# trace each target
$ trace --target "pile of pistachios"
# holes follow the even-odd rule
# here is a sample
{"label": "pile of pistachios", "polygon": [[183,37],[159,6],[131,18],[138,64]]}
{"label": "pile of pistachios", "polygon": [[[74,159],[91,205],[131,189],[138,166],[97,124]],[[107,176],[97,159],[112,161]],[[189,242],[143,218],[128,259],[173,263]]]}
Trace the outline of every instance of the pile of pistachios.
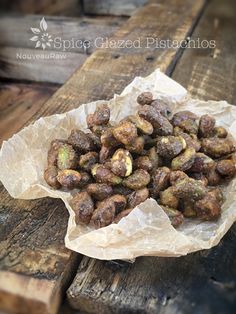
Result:
{"label": "pile of pistachios", "polygon": [[162,101],[153,98],[152,92],[145,92],[137,97],[139,108],[136,114],[128,116],[116,124],[110,123],[110,110],[106,103],[98,105],[94,113],[87,116],[88,133],[78,129],[74,129],[66,140],[56,139],[52,142],[48,154],[48,164],[44,174],[45,181],[54,189],[73,190],[73,197],[70,204],[75,214],[75,220],[77,224],[90,224],[97,228],[104,227],[112,223],[117,223],[131,212],[138,205],[150,197],[154,198],[166,213],[175,227],[182,223],[185,218],[199,218],[203,220],[215,220],[221,215],[221,206],[224,200],[220,185],[233,177],[236,173],[234,153],[236,149],[233,142],[226,129],[221,126],[217,126],[214,118],[207,114],[200,117],[189,111],[182,111],[172,114],[171,109]]}

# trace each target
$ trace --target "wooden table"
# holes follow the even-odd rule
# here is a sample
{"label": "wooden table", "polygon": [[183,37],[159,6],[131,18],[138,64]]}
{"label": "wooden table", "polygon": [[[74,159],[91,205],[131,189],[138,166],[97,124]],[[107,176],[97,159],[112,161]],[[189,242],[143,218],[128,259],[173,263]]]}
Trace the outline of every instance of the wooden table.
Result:
{"label": "wooden table", "polygon": [[[81,256],[65,248],[63,240],[66,230],[68,214],[61,200],[45,199],[31,201],[15,200],[11,198],[3,187],[1,187],[0,230],[0,308],[15,313],[56,313],[63,299],[63,305],[60,309],[60,313],[184,313],[235,313],[236,303],[236,224],[232,227],[217,247],[178,258],[139,257],[133,264],[119,261],[105,262]],[[194,39],[216,40],[216,48],[212,49],[138,49],[101,49],[94,51],[63,86],[51,86],[46,88],[49,94],[55,93],[45,102],[36,102],[37,108],[23,114],[17,121],[17,130],[42,116],[67,111],[89,101],[100,99],[109,99],[116,93],[120,93],[127,84],[137,75],[146,76],[158,67],[188,89],[193,96],[202,99],[224,99],[231,103],[235,103],[236,89],[236,32],[236,8],[234,0],[213,0],[208,2],[188,0],[151,0],[145,5],[137,9],[134,14],[119,27],[111,37],[116,40],[127,39],[135,40],[138,35],[143,42],[147,36],[180,41],[190,36]],[[28,86],[25,82],[23,88],[27,90]],[[19,111],[12,105],[15,113]],[[5,128],[2,133],[6,139]],[[1,110],[8,110],[1,105]],[[40,95],[39,88],[36,95]],[[44,95],[44,100],[49,97]]]}

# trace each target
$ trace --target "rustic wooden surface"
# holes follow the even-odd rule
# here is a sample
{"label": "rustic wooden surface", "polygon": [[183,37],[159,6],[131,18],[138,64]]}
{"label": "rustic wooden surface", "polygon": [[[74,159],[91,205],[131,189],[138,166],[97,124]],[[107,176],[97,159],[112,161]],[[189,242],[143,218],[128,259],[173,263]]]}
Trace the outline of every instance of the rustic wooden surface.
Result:
{"label": "rustic wooden surface", "polygon": [[[55,113],[64,112],[77,107],[83,103],[99,99],[109,99],[113,97],[114,93],[120,93],[128,83],[132,81],[136,75],[145,76],[149,74],[158,67],[167,73],[171,72],[179,56],[179,51],[175,49],[157,49],[154,47],[147,49],[145,45],[147,37],[168,38],[171,40],[183,40],[192,30],[198,18],[205,1],[180,0],[176,2],[175,0],[166,0],[152,1],[149,4],[140,9],[123,25],[114,34],[110,39],[116,42],[120,40],[134,40],[140,37],[141,45],[141,49],[133,48],[110,48],[98,49],[90,56],[79,70],[75,72],[72,76],[40,109],[29,122],[31,122],[37,118]],[[171,16],[171,24],[166,17],[167,15]]]}
{"label": "rustic wooden surface", "polygon": [[0,145],[2,141],[7,139],[19,130],[22,126],[42,105],[59,87],[59,85],[38,84],[36,83],[32,84],[20,83],[8,83],[0,82]]}
{"label": "rustic wooden surface", "polygon": [[203,40],[215,40],[216,44],[216,49],[185,49],[183,56],[180,60],[175,71],[173,73],[173,78],[185,87],[192,95],[205,100],[213,99],[218,100],[224,99],[231,103],[236,105],[236,90],[235,86],[236,76],[236,30],[236,2],[232,0],[223,1],[215,0],[206,8],[205,16],[194,32],[192,39],[196,40],[199,38]]}
{"label": "rustic wooden surface", "polygon": [[43,14],[56,15],[73,16],[77,16],[81,14],[82,10],[82,0],[40,0],[42,1],[34,0],[10,0],[12,1],[5,0],[1,0],[0,5],[0,10],[4,12],[14,12],[18,14]]}
{"label": "rustic wooden surface", "polygon": [[137,8],[138,8],[143,5],[148,1],[146,0],[118,0],[120,1],[114,0],[84,0],[83,3],[84,12],[88,14],[103,14],[118,15],[122,15],[129,16],[133,14]]}
{"label": "rustic wooden surface", "polygon": [[[83,312],[94,313],[161,313],[165,314],[172,313],[235,313],[236,303],[236,249],[235,245],[236,235],[236,223],[223,239],[217,247],[180,258],[166,258],[144,257],[138,258],[134,264],[117,261],[109,262],[100,261],[84,257],[80,265],[76,276],[67,293],[68,299],[72,307]],[[204,50],[199,51],[189,50],[184,51],[183,56],[177,64],[174,71],[174,77],[186,86],[194,96],[205,99],[214,95],[214,100],[226,99],[233,102],[236,89],[234,82],[236,73],[236,69],[233,62],[231,71],[227,71],[227,76],[223,75],[227,65],[236,53],[236,47],[235,42],[231,43],[235,28],[235,19],[231,18],[236,4],[231,0],[226,0],[222,9],[222,2],[218,1],[212,2],[206,10],[194,32],[193,38],[199,36],[203,39],[205,32],[208,39],[216,39],[218,47],[214,50]],[[217,53],[216,49],[223,51],[223,55],[213,57]],[[217,18],[219,25],[218,32],[215,27]],[[233,35],[230,38],[229,31]],[[230,87],[226,88],[230,82]]]}
{"label": "rustic wooden surface", "polygon": [[[85,17],[75,18],[46,16],[45,19],[47,23],[47,30],[53,39],[60,38],[66,42],[66,48],[60,47],[58,42],[56,49],[53,45],[45,50],[41,48],[35,48],[35,42],[30,40],[34,35],[31,30],[31,27],[39,27],[42,16],[40,15],[13,16],[5,15],[0,18],[0,77],[15,79],[19,79],[42,82],[63,83],[73,74],[75,70],[81,66],[92,52],[96,49],[95,44],[96,37],[101,37],[105,38],[111,35],[127,19],[120,17],[105,17],[99,18]],[[68,46],[73,47],[71,40],[77,41],[83,48],[67,48]],[[91,47],[85,48],[85,43],[89,43]],[[42,54],[44,58],[33,59]]]}
{"label": "rustic wooden surface", "polygon": [[0,235],[0,309],[10,310],[14,313],[56,313],[62,297],[62,291],[68,284],[73,277],[75,267],[78,263],[79,256],[64,247],[64,238],[66,230],[68,214],[61,200],[51,199],[42,199],[29,202],[24,200],[13,200],[1,185],[0,190],[1,199],[0,216],[1,224]]}
{"label": "rustic wooden surface", "polygon": [[[76,308],[93,313],[100,311],[111,313],[120,311],[140,313],[175,313],[233,313],[235,297],[235,257],[228,253],[234,251],[235,227],[226,236],[217,248],[177,259],[139,258],[134,264],[103,262],[84,257],[74,282],[68,292],[70,303]],[[55,312],[64,284],[70,280],[68,274],[77,262],[75,255],[64,248],[63,241],[67,220],[67,214],[61,202],[48,199],[27,202],[12,200],[2,188],[0,193],[3,204],[0,215],[0,220],[6,222],[2,235],[3,239],[0,254],[0,287],[5,286],[0,292],[0,303],[4,308],[23,313]],[[31,117],[26,124],[40,116],[68,110],[88,101],[100,98],[111,98],[114,92],[118,92],[137,75],[147,75],[158,66],[169,74],[175,69],[174,75],[178,75],[180,51],[168,49],[160,51],[155,50],[109,49],[96,51],[62,88]],[[141,9],[115,34],[114,38],[134,39],[142,32],[142,36],[154,36],[181,40],[191,33],[199,15],[203,2],[169,0],[151,4]],[[41,286],[45,294],[42,299],[41,289],[37,295],[31,291]],[[61,313],[70,313],[67,305]],[[207,301],[215,296],[213,305]],[[167,11],[172,21],[166,19]],[[226,267],[222,274],[222,263]],[[2,285],[7,279],[9,284]],[[183,80],[188,81],[182,73]],[[233,70],[230,75],[236,75]],[[205,83],[208,88],[208,78]],[[138,302],[135,308],[134,300]],[[78,314],[77,310],[72,312]]]}

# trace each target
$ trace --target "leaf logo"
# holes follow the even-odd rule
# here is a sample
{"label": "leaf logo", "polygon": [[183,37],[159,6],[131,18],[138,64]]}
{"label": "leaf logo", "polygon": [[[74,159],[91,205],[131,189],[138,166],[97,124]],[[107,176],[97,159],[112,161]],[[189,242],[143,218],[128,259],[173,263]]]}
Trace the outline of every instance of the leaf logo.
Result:
{"label": "leaf logo", "polygon": [[44,17],[43,17],[40,22],[40,28],[31,28],[32,33],[36,35],[29,39],[35,42],[36,42],[35,47],[35,48],[39,48],[42,47],[44,51],[46,47],[51,47],[50,41],[51,43],[53,40],[50,34],[46,32],[47,30],[47,23]]}

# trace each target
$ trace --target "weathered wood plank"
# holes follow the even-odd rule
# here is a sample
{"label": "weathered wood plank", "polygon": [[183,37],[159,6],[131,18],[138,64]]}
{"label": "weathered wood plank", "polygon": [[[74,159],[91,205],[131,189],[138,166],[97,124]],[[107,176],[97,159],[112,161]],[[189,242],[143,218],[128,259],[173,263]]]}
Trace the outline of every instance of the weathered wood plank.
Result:
{"label": "weathered wood plank", "polygon": [[122,0],[118,0],[120,1],[114,0],[85,0],[83,1],[84,5],[84,12],[87,14],[103,14],[118,15],[122,15],[129,16],[133,14],[136,9],[143,5],[148,1],[146,0],[128,0],[130,1]]}
{"label": "weathered wood plank", "polygon": [[[106,48],[96,51],[85,63],[81,69],[74,74],[60,90],[56,92],[52,98],[44,104],[34,116],[28,121],[31,121],[43,115],[62,112],[76,107],[82,103],[101,98],[108,98],[112,97],[114,93],[120,92],[124,87],[128,83],[137,75],[146,75],[152,72],[158,65],[163,70],[169,72],[176,60],[177,51],[173,49],[158,50],[154,48],[147,49],[143,46],[140,50],[132,49]],[[6,202],[5,209],[2,220],[7,216],[8,221],[15,221],[16,217],[15,211],[11,208],[18,208],[17,212],[23,222],[14,227],[14,223],[3,224],[13,231],[13,240],[16,246],[8,244],[5,248],[5,252],[4,256],[11,256],[11,248],[14,249],[13,256],[13,265],[16,269],[11,269],[11,264],[8,266],[5,259],[3,264],[5,271],[12,270],[18,273],[26,274],[37,279],[37,274],[41,274],[40,269],[44,270],[44,263],[35,263],[33,258],[27,257],[28,249],[23,254],[17,246],[18,241],[17,234],[27,235],[34,234],[33,239],[37,249],[33,255],[39,251],[39,255],[43,254],[41,260],[47,259],[47,254],[45,257],[43,242],[40,242],[41,237],[48,239],[47,243],[50,248],[54,246],[54,236],[48,230],[43,229],[43,222],[46,218],[39,217],[38,215],[48,215],[56,226],[60,224],[60,234],[61,240],[59,248],[63,251],[62,233],[65,233],[67,218],[64,211],[64,217],[60,216],[57,210],[65,211],[64,207],[61,206],[61,202],[47,199],[33,202],[25,202],[22,209],[19,205],[18,201],[9,199]],[[163,1],[153,2],[138,10],[128,21],[126,25],[121,27],[112,38],[115,39],[128,39],[133,40],[140,36],[143,44],[147,36],[157,36],[180,40],[184,39],[190,32],[203,5],[204,1],[193,2],[192,0],[179,0],[177,4],[176,0],[171,0]],[[25,211],[29,212],[29,224],[33,222],[32,229],[28,230],[28,225],[24,223],[24,219]],[[24,240],[24,245],[32,251],[33,245],[28,236]],[[61,278],[67,278],[64,272],[65,266],[62,262],[58,264],[61,265]],[[56,283],[58,288],[57,292],[61,291],[60,286],[60,281],[56,275]],[[39,210],[35,210],[35,202],[42,202]],[[12,292],[11,303],[19,297]],[[7,309],[7,296],[9,292],[3,296],[5,301],[4,306]],[[166,17],[168,13],[171,18],[172,23],[169,23]],[[59,255],[55,254],[55,260],[60,260],[60,255],[58,251]],[[26,295],[24,307],[29,303]],[[70,255],[65,257],[65,262],[69,260]],[[0,192],[1,198],[4,197],[4,192]],[[40,228],[34,230],[34,224]],[[14,257],[20,252],[18,259]],[[33,314],[36,309],[34,307],[31,313]],[[46,308],[52,306],[47,304]],[[31,264],[34,269],[31,271]],[[36,244],[39,239],[39,245]],[[18,260],[15,264],[14,260]]]}
{"label": "weathered wood plank", "polygon": [[236,60],[235,56],[236,52],[236,2],[232,0],[222,1],[217,1],[208,8],[207,17],[202,20],[191,39],[196,41],[198,39],[210,41],[214,40],[216,47],[212,49],[186,49],[176,69],[173,73],[173,78],[189,90],[192,95],[205,100],[211,99],[216,100],[225,99],[230,103],[235,104],[236,94],[235,82],[236,80]]}
{"label": "weathered wood plank", "polygon": [[50,99],[33,118],[31,121],[40,117],[55,113],[63,112],[78,107],[80,104],[99,99],[108,99],[113,97],[114,93],[120,93],[127,84],[137,75],[145,76],[149,74],[158,67],[162,70],[168,73],[172,70],[177,58],[179,54],[178,50],[169,48],[159,49],[154,46],[146,48],[147,37],[154,38],[164,38],[172,40],[182,40],[188,36],[192,29],[205,2],[204,0],[195,2],[191,0],[186,1],[180,0],[177,2],[174,0],[162,1],[152,1],[147,5],[138,10],[110,39],[110,43],[113,39],[117,45],[121,41],[136,40],[140,38],[140,48],[118,48],[120,47],[98,49],[92,54],[78,71],[74,73],[64,86],[57,92]]}
{"label": "weathered wood plank", "polygon": [[77,16],[81,13],[82,9],[80,0],[68,0],[64,1],[60,0],[40,0],[42,1],[34,0],[10,0],[12,1],[5,0],[1,0],[0,7],[1,11],[13,13],[12,12],[23,14],[41,14],[56,15]]}
{"label": "weathered wood plank", "polygon": [[2,16],[0,20],[0,77],[36,81],[42,82],[63,83],[71,76],[74,71],[82,65],[87,58],[96,48],[96,38],[101,37],[105,38],[113,33],[126,19],[117,17],[91,18],[72,18],[46,17],[47,27],[47,32],[52,36],[53,42],[49,43],[52,45],[45,50],[41,48],[35,48],[36,43],[29,39],[36,35],[32,33],[31,27],[39,27],[42,16],[18,16],[16,17]]}
{"label": "weathered wood plank", "polygon": [[78,255],[72,252],[64,247],[64,239],[67,223],[68,213],[60,200],[44,199],[29,202],[27,201],[12,199],[1,185],[0,188],[1,199],[0,216],[1,225],[0,232],[0,309],[11,311],[14,313],[56,313],[58,307],[61,301],[61,297],[63,289],[72,278],[75,267],[78,263]]}
{"label": "weathered wood plank", "polygon": [[0,145],[2,141],[7,139],[19,130],[22,126],[22,124],[26,122],[42,105],[59,87],[58,85],[35,84],[17,83],[3,83],[3,81],[0,85]]}
{"label": "weathered wood plank", "polygon": [[202,313],[206,314],[219,313],[234,313],[235,307],[235,291],[236,269],[235,256],[231,253],[235,250],[236,228],[232,228],[217,248],[188,255],[180,258],[166,258],[144,257],[137,258],[134,264],[130,264],[123,262],[107,262],[95,260],[84,257],[79,267],[77,274],[73,283],[68,291],[68,300],[73,307],[78,309],[82,312],[91,313],[111,314],[132,313],[152,314],[161,313],[165,314],[174,313]]}
{"label": "weathered wood plank", "polygon": [[[166,258],[144,257],[138,258],[133,265],[122,262],[105,262],[87,258],[83,258],[74,281],[68,291],[68,300],[73,307],[89,313],[160,313],[164,314],[171,313],[210,313],[235,313],[236,259],[235,241],[236,237],[236,223],[234,225],[217,247],[205,251],[193,253],[181,258]],[[206,65],[209,61],[209,54],[204,51],[198,52],[202,57],[198,59],[189,57],[195,55],[193,50],[184,51],[183,57],[176,67],[173,76],[186,83],[186,87],[197,97],[206,98],[213,94],[215,99],[224,99],[231,100],[236,91],[235,83],[231,89],[226,89],[224,84],[219,77],[215,78],[213,73],[215,69],[223,70],[224,63],[221,58],[214,58],[208,68],[208,73],[202,70],[201,65]],[[228,49],[230,33],[233,37],[235,29],[235,24],[230,13],[234,11],[234,4],[232,0],[226,0],[222,9],[220,1],[211,2],[193,34],[200,34],[203,38],[205,33],[210,39],[216,39],[221,50],[226,46],[224,53],[224,60],[236,54],[236,44],[231,42],[231,49]],[[234,66],[228,73],[227,81],[233,84],[236,74],[236,70]],[[220,27],[218,32],[215,32],[214,19],[218,19]],[[192,68],[197,75],[197,82],[191,78]]]}

